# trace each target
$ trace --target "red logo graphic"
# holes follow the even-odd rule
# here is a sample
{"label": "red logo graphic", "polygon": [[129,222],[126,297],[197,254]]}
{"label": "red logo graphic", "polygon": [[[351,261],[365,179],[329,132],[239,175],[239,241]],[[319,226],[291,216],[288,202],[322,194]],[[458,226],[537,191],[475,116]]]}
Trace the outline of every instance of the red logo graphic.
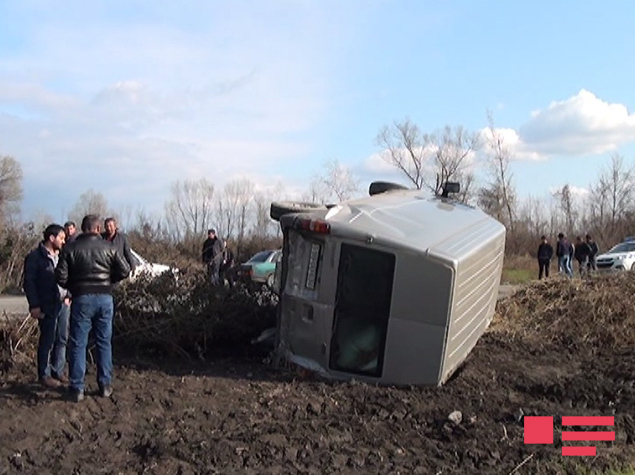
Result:
{"label": "red logo graphic", "polygon": [[[552,416],[526,416],[524,419],[524,444],[554,444],[554,421]],[[578,431],[572,430],[562,432],[562,441],[615,441],[615,431]],[[614,417],[610,416],[562,416],[562,426],[614,426]],[[562,446],[562,456],[596,456],[596,446]]]}

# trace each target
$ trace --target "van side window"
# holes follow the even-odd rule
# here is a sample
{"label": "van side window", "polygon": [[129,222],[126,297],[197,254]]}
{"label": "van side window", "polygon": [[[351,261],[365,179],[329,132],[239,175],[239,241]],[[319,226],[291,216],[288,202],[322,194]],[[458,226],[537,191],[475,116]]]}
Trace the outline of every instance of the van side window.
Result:
{"label": "van side window", "polygon": [[393,254],[344,243],[341,247],[338,271],[338,282],[336,296],[329,366],[333,370],[378,377],[382,375],[384,354],[393,287],[395,258]]}

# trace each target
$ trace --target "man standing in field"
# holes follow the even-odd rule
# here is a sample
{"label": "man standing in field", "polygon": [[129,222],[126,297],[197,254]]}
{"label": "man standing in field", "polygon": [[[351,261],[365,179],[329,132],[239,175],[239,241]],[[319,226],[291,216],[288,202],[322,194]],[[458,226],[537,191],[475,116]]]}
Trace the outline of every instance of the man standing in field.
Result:
{"label": "man standing in field", "polygon": [[558,266],[559,272],[564,272],[569,278],[573,277],[570,254],[571,252],[571,247],[569,242],[563,233],[558,233],[558,240],[556,248],[556,255],[558,259]]}
{"label": "man standing in field", "polygon": [[73,243],[66,245],[63,249],[55,273],[57,283],[70,291],[73,297],[71,309],[69,344],[68,350],[70,389],[75,402],[84,400],[84,382],[86,367],[86,348],[90,331],[93,330],[96,347],[97,379],[101,397],[109,397],[112,393],[112,349],[111,345],[114,304],[111,292],[114,284],[126,278],[130,272],[130,266],[110,242],[101,238],[100,218],[95,215],[86,215],[81,224],[82,233]]}
{"label": "man standing in field", "polygon": [[589,252],[588,270],[591,271],[591,270],[596,271],[597,269],[596,257],[599,253],[599,249],[598,245],[589,234],[586,234],[586,242],[589,247],[590,254]]}
{"label": "man standing in field", "polygon": [[25,258],[24,279],[24,288],[29,306],[29,311],[32,318],[37,319],[40,333],[37,351],[37,370],[40,383],[47,387],[56,388],[69,381],[64,375],[69,317],[70,296],[67,291],[57,286],[55,279],[55,268],[58,262],[59,252],[65,244],[65,232],[63,227],[57,224],[48,225],[43,234],[43,240],[38,247],[29,253]]}
{"label": "man standing in field", "polygon": [[539,280],[543,278],[543,271],[545,278],[549,278],[549,269],[551,260],[553,256],[553,248],[548,242],[547,237],[543,235],[541,238],[541,243],[538,248],[537,257],[539,265]]}
{"label": "man standing in field", "polygon": [[76,224],[72,221],[68,221],[64,224],[64,228],[66,236],[65,242],[68,243],[73,242],[77,237],[78,233],[76,228]]}
{"label": "man standing in field", "polygon": [[220,269],[223,256],[223,245],[219,238],[217,237],[215,229],[208,229],[208,237],[204,242],[202,252],[202,262],[207,265],[209,278],[213,285],[218,285],[220,281]]}
{"label": "man standing in field", "polygon": [[116,221],[113,217],[109,217],[104,222],[104,226],[105,230],[102,234],[102,238],[112,243],[117,249],[119,253],[127,261],[132,273],[135,269],[135,262],[131,252],[131,249],[129,244],[127,235],[123,233],[118,229]]}

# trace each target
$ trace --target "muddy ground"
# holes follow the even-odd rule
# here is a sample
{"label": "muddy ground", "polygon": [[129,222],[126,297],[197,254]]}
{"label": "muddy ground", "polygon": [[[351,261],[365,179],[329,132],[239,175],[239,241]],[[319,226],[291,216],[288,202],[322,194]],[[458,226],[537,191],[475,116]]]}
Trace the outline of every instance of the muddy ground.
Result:
{"label": "muddy ground", "polygon": [[[635,462],[635,393],[634,382],[635,352],[608,348],[591,352],[576,344],[568,347],[529,338],[512,340],[495,326],[484,336],[459,372],[442,388],[403,388],[379,387],[358,383],[328,383],[293,371],[272,368],[259,357],[225,358],[207,362],[170,361],[125,355],[125,348],[116,347],[115,392],[111,399],[103,399],[92,393],[80,404],[67,401],[63,393],[34,385],[35,365],[23,359],[0,373],[0,474],[17,473],[109,474],[148,473],[164,474],[233,473],[341,473],[502,474],[599,473]],[[596,442],[597,457],[561,457],[560,420],[561,415],[615,415],[616,442]],[[524,445],[522,415],[556,416],[554,445]],[[96,390],[93,365],[87,378],[92,391]],[[461,421],[451,422],[447,416],[460,410]]]}

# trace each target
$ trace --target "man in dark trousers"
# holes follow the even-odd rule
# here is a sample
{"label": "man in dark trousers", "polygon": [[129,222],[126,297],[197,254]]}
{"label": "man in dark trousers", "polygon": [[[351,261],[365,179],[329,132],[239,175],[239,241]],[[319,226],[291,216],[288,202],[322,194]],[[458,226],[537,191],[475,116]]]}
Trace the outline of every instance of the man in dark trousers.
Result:
{"label": "man in dark trousers", "polygon": [[589,253],[588,270],[591,271],[591,270],[596,271],[597,269],[596,258],[599,252],[599,248],[597,243],[593,239],[588,233],[586,236],[586,242],[589,247],[590,255]]}
{"label": "man in dark trousers", "polygon": [[64,375],[69,317],[70,313],[70,296],[66,290],[62,289],[56,284],[54,271],[58,261],[60,251],[65,244],[65,232],[63,227],[57,224],[51,224],[44,229],[43,240],[39,246],[28,254],[25,259],[24,276],[24,289],[29,306],[29,311],[32,318],[37,319],[40,333],[37,351],[37,366],[38,378],[41,384],[47,387],[56,388],[69,381]]}
{"label": "man in dark trousers", "polygon": [[590,248],[588,244],[579,236],[577,236],[576,241],[574,248],[574,254],[575,258],[578,262],[579,266],[579,270],[580,276],[583,276],[587,271],[590,252]]}
{"label": "man in dark trousers", "polygon": [[223,242],[222,261],[220,271],[220,283],[224,285],[226,278],[230,288],[233,284],[233,279],[231,274],[231,270],[234,265],[234,254],[230,247],[229,248],[228,243],[225,239]]}
{"label": "man in dark trousers", "polygon": [[128,264],[133,274],[136,266],[131,251],[127,236],[119,230],[115,218],[109,217],[104,222],[104,226],[105,230],[102,234],[102,238],[112,243],[117,249],[120,255],[124,257]]}
{"label": "man in dark trousers", "polygon": [[220,281],[220,269],[222,261],[223,246],[219,238],[217,237],[215,229],[208,229],[208,238],[203,242],[202,257],[203,263],[207,265],[209,278],[213,285],[218,285]]}
{"label": "man in dark trousers", "polygon": [[537,256],[539,267],[539,280],[543,278],[543,271],[545,278],[549,278],[549,269],[551,260],[553,256],[553,248],[548,242],[547,238],[543,235],[541,238],[541,243],[538,248]]}
{"label": "man in dark trousers", "polygon": [[571,262],[572,247],[569,242],[564,233],[559,233],[556,248],[556,255],[558,259],[558,268],[559,272],[564,272],[569,278],[573,277]]}
{"label": "man in dark trousers", "polygon": [[56,281],[60,286],[69,290],[72,295],[70,327],[68,351],[70,390],[74,400],[78,403],[84,399],[84,383],[86,368],[86,350],[89,332],[93,331],[96,347],[97,379],[100,396],[109,398],[112,393],[112,349],[111,345],[114,305],[111,292],[114,284],[126,278],[130,272],[130,267],[114,245],[101,238],[101,219],[95,215],[86,215],[81,224],[82,233],[76,240],[63,248],[55,272]]}

